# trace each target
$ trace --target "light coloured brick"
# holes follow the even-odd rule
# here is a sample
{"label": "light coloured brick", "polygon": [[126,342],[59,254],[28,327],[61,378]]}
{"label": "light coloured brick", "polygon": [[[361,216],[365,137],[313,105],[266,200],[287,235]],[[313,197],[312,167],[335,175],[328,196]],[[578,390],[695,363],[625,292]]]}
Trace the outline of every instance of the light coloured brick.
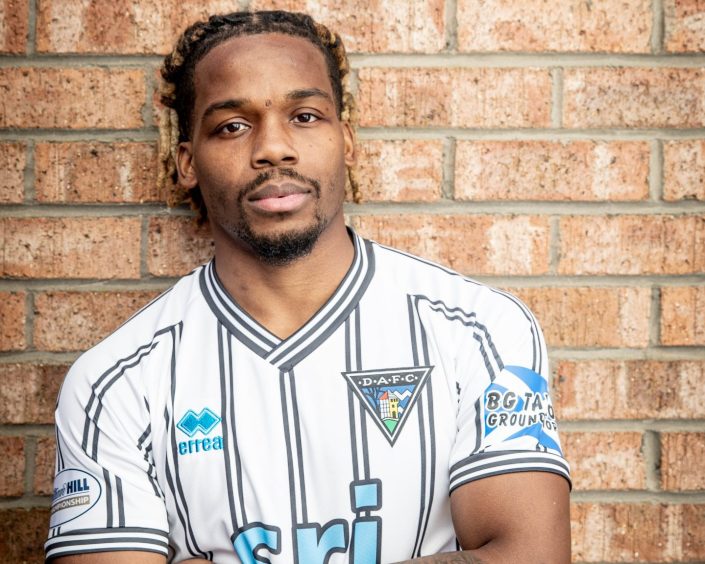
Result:
{"label": "light coloured brick", "polygon": [[360,143],[359,148],[357,171],[363,201],[390,201],[394,202],[415,201],[431,202],[440,199],[443,176],[443,143],[439,140],[393,140],[389,141],[377,140],[367,140]]}
{"label": "light coloured brick", "polygon": [[22,350],[26,348],[25,329],[25,314],[26,292],[0,292],[0,351]]}
{"label": "light coloured brick", "polygon": [[0,218],[0,245],[6,250],[1,275],[28,278],[138,278],[140,257],[140,219],[134,218],[95,217],[91,218]]}
{"label": "light coloured brick", "polygon": [[24,68],[9,67],[0,69],[0,90],[3,94],[0,100],[0,128],[59,128],[66,129],[99,128],[129,129],[143,127],[141,110],[146,100],[146,88],[143,70],[105,69],[92,67],[72,68],[31,67]]}
{"label": "light coloured brick", "polygon": [[661,344],[669,346],[705,346],[705,287],[663,287],[661,291],[661,320],[660,324]]}
{"label": "light coloured brick", "polygon": [[38,143],[35,148],[35,188],[37,200],[43,202],[113,202],[117,203],[152,202],[159,200],[157,184],[157,150],[155,145],[148,143],[125,142],[103,143],[69,142]]}
{"label": "light coloured brick", "polygon": [[701,527],[705,519],[705,505],[652,503],[574,503],[571,508],[573,561],[589,563],[606,562],[650,562],[697,562],[705,559],[705,527]]}
{"label": "light coloured brick", "polygon": [[198,227],[194,218],[190,217],[155,217],[149,221],[147,267],[150,274],[157,276],[183,276],[199,265],[210,259],[213,255],[213,244],[209,230],[206,226]]}
{"label": "light coloured brick", "polygon": [[0,0],[0,53],[20,54],[26,52],[29,23],[29,6],[27,0]]}
{"label": "light coloured brick", "polygon": [[637,432],[614,432],[561,432],[561,439],[564,455],[570,464],[574,491],[593,490],[637,490],[646,488],[646,465],[641,447],[642,443],[642,434]]}
{"label": "light coloured brick", "polygon": [[366,127],[426,127],[430,126],[471,127],[550,127],[551,80],[548,69],[520,68],[362,68],[359,72],[359,92],[357,98],[360,111],[360,125]]}
{"label": "light coloured brick", "polygon": [[563,120],[566,127],[593,128],[611,127],[628,128],[668,127],[679,128],[696,128],[705,126],[705,69],[697,68],[572,68],[564,70],[564,87]]}
{"label": "light coloured brick", "polygon": [[472,275],[487,274],[545,274],[548,269],[549,224],[547,218],[532,216],[441,215],[405,215],[392,215],[354,216],[351,221],[352,226],[362,235],[386,245],[401,249],[448,266],[464,274]]}
{"label": "light coloured brick", "polygon": [[705,2],[701,0],[663,0],[665,32],[664,42],[666,50],[672,52],[705,52]]}
{"label": "light coloured brick", "polygon": [[600,275],[621,274],[693,274],[705,272],[705,216],[653,216],[616,215],[612,216],[571,216],[561,218],[559,223],[560,237],[560,248],[558,270],[559,274],[596,274]]}
{"label": "light coloured brick", "polygon": [[669,201],[676,201],[686,199],[705,201],[705,140],[688,140],[686,141],[669,141],[664,143],[664,200]]}
{"label": "light coloured brick", "polygon": [[705,433],[691,432],[661,433],[661,478],[662,488],[668,490],[705,490],[705,446]]}
{"label": "light coloured brick", "polygon": [[56,401],[61,384],[69,366],[64,364],[9,363],[11,364],[0,364],[0,424],[20,425],[25,424],[51,424],[54,420],[54,412]]}
{"label": "light coloured brick", "polygon": [[637,348],[647,346],[649,341],[649,322],[651,306],[650,290],[645,288],[554,287],[556,288],[515,288],[510,290],[524,300],[536,315],[542,326],[547,343],[556,347],[630,347]]}
{"label": "light coloured brick", "polygon": [[534,141],[459,141],[456,148],[455,171],[455,198],[461,200],[615,201],[642,200],[648,198],[649,146],[644,142],[604,142],[584,141],[562,142]]}
{"label": "light coloured brick", "polygon": [[55,470],[55,459],[56,455],[55,440],[53,437],[43,437],[37,439],[34,463],[34,471],[33,490],[36,495],[51,495],[53,492],[53,481]]}
{"label": "light coloured brick", "polygon": [[211,14],[226,13],[237,10],[237,3],[230,0],[182,0],[178,2],[155,2],[147,0],[115,0],[108,2],[65,0],[43,0],[39,3],[37,18],[37,49],[41,52],[79,53],[164,54],[170,52],[178,37],[188,25],[197,21],[204,20]]}
{"label": "light coloured brick", "polygon": [[25,442],[23,437],[15,436],[0,436],[0,450],[3,454],[2,464],[0,464],[0,496],[8,496],[17,497],[21,496],[24,492],[25,456]]}
{"label": "light coloured brick", "polygon": [[0,178],[0,204],[13,203],[21,203],[24,198],[24,171],[26,164],[26,151],[24,143],[11,143],[0,143],[0,170],[4,171]]}
{"label": "light coloured brick", "polygon": [[123,292],[42,292],[35,296],[34,342],[37,349],[47,351],[82,351],[94,345],[114,330],[133,314],[159,294],[155,291],[127,291]]}
{"label": "light coloured brick", "polygon": [[670,361],[638,360],[623,361],[605,360],[592,360],[576,361],[562,360],[554,363],[552,384],[554,404],[559,420],[594,420],[665,419],[705,419],[705,396],[702,392],[705,387],[705,361],[674,360]]}
{"label": "light coloured brick", "polygon": [[39,564],[44,561],[44,554],[43,545],[46,540],[51,509],[42,507],[29,509],[21,508],[8,508],[0,509],[0,562],[30,564]]}
{"label": "light coloured brick", "polygon": [[458,0],[458,42],[460,51],[532,51],[644,53],[650,52],[650,40],[652,23],[650,0],[594,0],[587,2],[580,0],[567,0],[548,4],[543,0],[523,0],[519,2],[508,0]]}
{"label": "light coloured brick", "polygon": [[340,35],[348,52],[369,52],[373,53],[394,52],[414,52],[429,53],[438,52],[446,47],[444,16],[445,0],[424,0],[423,2],[403,0],[367,0],[363,3],[352,0],[254,0],[251,5],[252,9],[281,9],[307,13]]}

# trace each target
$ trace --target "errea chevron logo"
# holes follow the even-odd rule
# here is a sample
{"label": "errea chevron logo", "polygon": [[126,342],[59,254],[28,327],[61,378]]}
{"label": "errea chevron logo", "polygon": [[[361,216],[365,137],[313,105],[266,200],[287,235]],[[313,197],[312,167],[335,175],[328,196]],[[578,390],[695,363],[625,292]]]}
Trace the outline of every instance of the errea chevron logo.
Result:
{"label": "errea chevron logo", "polygon": [[197,415],[193,410],[189,409],[176,425],[178,429],[185,433],[187,436],[192,437],[199,431],[204,435],[208,435],[222,419],[208,408],[203,408]]}

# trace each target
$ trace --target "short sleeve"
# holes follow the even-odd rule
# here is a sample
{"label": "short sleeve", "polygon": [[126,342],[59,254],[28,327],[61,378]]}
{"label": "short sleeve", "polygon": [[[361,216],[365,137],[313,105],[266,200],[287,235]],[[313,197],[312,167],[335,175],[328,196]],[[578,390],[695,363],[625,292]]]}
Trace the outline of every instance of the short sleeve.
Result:
{"label": "short sleeve", "polygon": [[49,538],[45,544],[46,560],[65,555],[130,550],[168,554],[168,528],[164,498],[153,462],[149,406],[140,382],[140,365],[145,357],[138,355],[116,362],[111,368],[95,376],[88,375],[87,362],[78,361],[69,372],[62,387],[56,409],[56,469],[51,510]]}
{"label": "short sleeve", "polygon": [[509,295],[497,293],[501,300],[495,300],[503,307],[501,315],[487,315],[485,320],[479,314],[475,328],[474,342],[469,348],[471,353],[460,357],[465,360],[458,368],[461,393],[458,406],[457,425],[458,430],[451,458],[450,477],[450,492],[468,482],[505,473],[536,471],[552,472],[563,476],[570,482],[569,468],[561,449],[556,418],[550,395],[548,362],[542,332],[532,313],[518,300]]}

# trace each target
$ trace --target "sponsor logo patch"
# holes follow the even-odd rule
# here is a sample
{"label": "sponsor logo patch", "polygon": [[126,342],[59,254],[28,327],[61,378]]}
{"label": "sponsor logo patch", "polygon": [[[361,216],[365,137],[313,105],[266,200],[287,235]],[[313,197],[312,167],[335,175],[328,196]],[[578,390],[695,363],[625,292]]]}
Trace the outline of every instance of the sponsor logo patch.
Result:
{"label": "sponsor logo patch", "polygon": [[[187,410],[175,426],[190,438],[187,440],[178,442],[178,449],[179,455],[187,455],[223,449],[223,439],[221,435],[210,437],[207,435],[211,434],[221,421],[221,418],[209,408],[205,407],[198,413],[191,409]],[[205,437],[194,437],[199,433]]]}
{"label": "sponsor logo patch", "polygon": [[102,490],[99,481],[92,475],[85,471],[77,469],[65,469],[57,474],[55,478],[51,509],[50,527],[55,527],[71,521],[89,511],[97,502],[101,495]]}
{"label": "sponsor logo patch", "polygon": [[389,442],[393,446],[403,427],[415,403],[433,368],[432,366],[347,372],[342,373],[355,393],[378,427]]}

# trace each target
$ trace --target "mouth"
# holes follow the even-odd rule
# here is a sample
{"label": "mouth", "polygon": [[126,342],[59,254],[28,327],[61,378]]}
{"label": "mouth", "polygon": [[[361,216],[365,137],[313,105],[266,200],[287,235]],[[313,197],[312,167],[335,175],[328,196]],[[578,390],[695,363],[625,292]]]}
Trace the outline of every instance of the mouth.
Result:
{"label": "mouth", "polygon": [[253,192],[247,196],[248,203],[256,209],[263,212],[274,213],[280,213],[293,212],[300,208],[311,198],[312,192],[311,188],[294,183],[289,182],[281,184],[266,184],[259,189]]}

